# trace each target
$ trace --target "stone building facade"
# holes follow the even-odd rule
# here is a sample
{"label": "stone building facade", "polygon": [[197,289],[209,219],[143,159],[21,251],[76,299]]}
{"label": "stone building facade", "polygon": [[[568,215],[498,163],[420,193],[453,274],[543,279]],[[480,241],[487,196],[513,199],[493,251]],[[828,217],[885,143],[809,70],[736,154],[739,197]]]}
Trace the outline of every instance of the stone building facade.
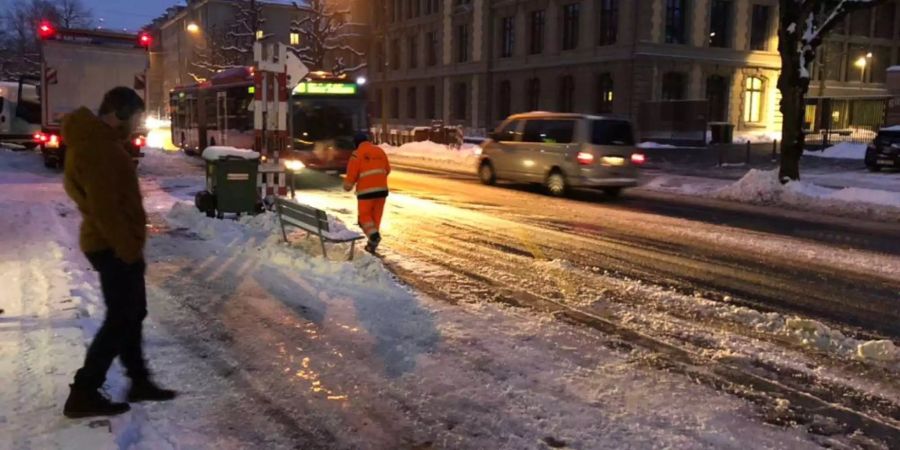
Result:
{"label": "stone building facade", "polygon": [[[546,110],[617,114],[638,118],[642,103],[665,100],[707,99],[709,103],[709,120],[733,122],[740,131],[778,131],[781,124],[776,85],[780,64],[777,48],[778,0],[373,0],[370,4],[374,21],[369,57],[375,120],[379,122],[383,105],[392,127],[423,126],[435,119],[473,129],[475,133],[490,129],[510,113],[533,110]],[[830,56],[821,67],[840,66],[840,72],[817,70],[812,90],[817,98],[879,98],[888,96],[883,77],[874,73],[897,62],[899,11],[898,0],[892,0],[872,11],[855,13],[827,42]],[[873,52],[865,79],[854,78],[860,74],[847,68],[861,48]]]}

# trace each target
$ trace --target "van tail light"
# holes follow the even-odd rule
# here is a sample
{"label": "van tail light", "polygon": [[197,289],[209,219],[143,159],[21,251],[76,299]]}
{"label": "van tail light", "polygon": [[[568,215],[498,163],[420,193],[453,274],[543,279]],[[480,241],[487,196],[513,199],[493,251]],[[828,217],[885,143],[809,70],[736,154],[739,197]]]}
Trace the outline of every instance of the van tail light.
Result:
{"label": "van tail light", "polygon": [[59,136],[55,134],[51,134],[48,139],[47,142],[48,142],[53,145],[58,145],[60,142]]}
{"label": "van tail light", "polygon": [[36,143],[41,143],[46,142],[46,136],[43,132],[38,132],[33,135],[33,141]]}
{"label": "van tail light", "polygon": [[593,164],[594,160],[593,154],[586,152],[579,152],[576,157],[577,161],[580,165],[588,165]]}
{"label": "van tail light", "polygon": [[632,164],[639,165],[643,165],[646,161],[646,157],[644,154],[640,153],[635,153],[631,155],[631,160]]}
{"label": "van tail light", "polygon": [[146,144],[146,138],[142,136],[135,138],[133,141],[134,146],[141,148],[145,146]]}

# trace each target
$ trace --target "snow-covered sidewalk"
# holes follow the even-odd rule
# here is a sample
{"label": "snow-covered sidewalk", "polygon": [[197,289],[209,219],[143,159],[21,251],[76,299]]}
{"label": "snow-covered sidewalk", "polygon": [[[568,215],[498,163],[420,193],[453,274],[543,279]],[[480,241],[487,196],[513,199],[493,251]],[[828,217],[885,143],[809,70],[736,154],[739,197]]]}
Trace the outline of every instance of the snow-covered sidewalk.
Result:
{"label": "snow-covered sidewalk", "polygon": [[[107,420],[64,420],[60,413],[71,374],[80,364],[85,345],[104,313],[95,278],[77,249],[77,215],[62,191],[59,174],[44,170],[36,154],[0,152],[0,207],[4,211],[0,237],[0,272],[7,283],[0,300],[7,313],[0,317],[0,376],[0,434],[9,448],[372,448],[611,448],[638,447],[813,448],[815,443],[801,429],[776,427],[759,422],[751,404],[645,364],[641,350],[623,352],[605,337],[537,315],[484,303],[453,305],[428,298],[399,285],[377,260],[362,254],[353,262],[323,260],[302,237],[290,246],[281,243],[273,216],[267,215],[235,221],[209,220],[185,203],[202,184],[202,171],[197,162],[178,155],[149,154],[141,166],[146,203],[151,216],[148,287],[151,313],[146,332],[148,357],[161,382],[183,391],[175,402],[136,406],[129,414]],[[106,385],[115,398],[121,398],[124,381],[117,368]]]}
{"label": "snow-covered sidewalk", "polygon": [[[649,179],[642,189],[761,205],[771,205],[826,214],[884,221],[900,221],[900,190],[875,189],[862,187],[830,188],[815,183],[836,183],[847,182],[858,184],[866,181],[861,173],[859,178],[847,174],[843,180],[829,174],[811,175],[804,177],[803,181],[780,184],[776,170],[767,171],[752,169],[739,180],[734,181],[717,178],[706,178],[680,175],[658,174]],[[892,188],[899,184],[895,181],[877,185],[885,188]]]}

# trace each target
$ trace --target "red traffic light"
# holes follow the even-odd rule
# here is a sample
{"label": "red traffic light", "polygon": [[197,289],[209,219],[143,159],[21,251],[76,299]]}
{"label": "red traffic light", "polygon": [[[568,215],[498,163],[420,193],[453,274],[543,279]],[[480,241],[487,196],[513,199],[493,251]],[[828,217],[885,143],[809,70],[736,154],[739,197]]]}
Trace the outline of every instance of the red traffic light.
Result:
{"label": "red traffic light", "polygon": [[153,38],[150,34],[146,32],[142,32],[139,36],[139,44],[143,47],[149,47],[152,43]]}
{"label": "red traffic light", "polygon": [[56,32],[55,28],[47,21],[42,21],[38,28],[38,34],[41,39],[46,39],[50,38],[54,36]]}

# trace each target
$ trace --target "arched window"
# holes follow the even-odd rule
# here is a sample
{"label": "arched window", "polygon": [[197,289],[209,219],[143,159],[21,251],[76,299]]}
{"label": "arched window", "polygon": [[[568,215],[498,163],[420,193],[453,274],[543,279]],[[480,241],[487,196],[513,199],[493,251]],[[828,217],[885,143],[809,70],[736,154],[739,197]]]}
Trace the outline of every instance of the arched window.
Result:
{"label": "arched window", "polygon": [[762,113],[763,91],[764,83],[762,79],[757,77],[748,77],[745,82],[744,101],[744,122],[749,123],[757,123],[762,121]]}

